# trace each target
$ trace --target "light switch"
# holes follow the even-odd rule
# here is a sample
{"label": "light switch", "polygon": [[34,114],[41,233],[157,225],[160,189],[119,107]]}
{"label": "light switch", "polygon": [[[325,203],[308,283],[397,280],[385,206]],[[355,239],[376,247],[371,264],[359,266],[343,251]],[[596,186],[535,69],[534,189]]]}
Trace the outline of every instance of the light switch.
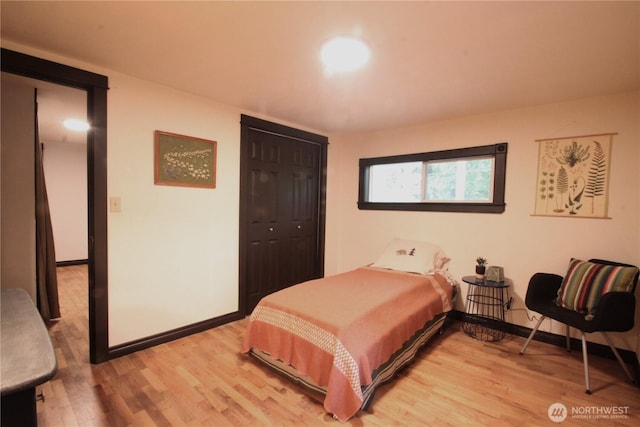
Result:
{"label": "light switch", "polygon": [[121,212],[121,198],[119,197],[111,197],[110,200],[110,212],[114,213],[118,213]]}

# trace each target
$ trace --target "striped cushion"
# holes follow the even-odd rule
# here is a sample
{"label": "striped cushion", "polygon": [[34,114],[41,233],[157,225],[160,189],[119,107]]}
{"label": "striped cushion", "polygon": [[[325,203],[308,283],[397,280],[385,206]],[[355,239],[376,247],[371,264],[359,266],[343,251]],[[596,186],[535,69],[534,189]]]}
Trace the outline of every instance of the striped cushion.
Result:
{"label": "striped cushion", "polygon": [[567,273],[558,292],[556,304],[562,307],[582,313],[594,313],[601,296],[608,292],[614,291],[631,292],[633,288],[634,278],[638,271],[637,267],[622,267],[571,259]]}

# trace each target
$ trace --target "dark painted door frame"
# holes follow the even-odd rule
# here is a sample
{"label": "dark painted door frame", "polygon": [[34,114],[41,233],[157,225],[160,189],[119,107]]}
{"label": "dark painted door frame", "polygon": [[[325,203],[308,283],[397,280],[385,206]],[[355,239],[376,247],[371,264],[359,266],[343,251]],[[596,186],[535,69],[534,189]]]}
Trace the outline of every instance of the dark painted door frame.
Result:
{"label": "dark painted door frame", "polygon": [[328,138],[324,136],[242,114],[241,119],[240,173],[240,212],[239,235],[239,311],[241,315],[248,315],[247,308],[247,245],[249,216],[250,174],[248,164],[250,146],[248,134],[251,129],[274,134],[297,140],[312,142],[320,145],[320,162],[318,182],[319,187],[318,196],[318,219],[317,223],[318,235],[317,245],[318,261],[318,277],[324,276],[325,231],[326,217],[326,186],[327,154]]}
{"label": "dark painted door frame", "polygon": [[87,115],[92,127],[87,136],[88,212],[88,233],[89,327],[90,359],[91,363],[100,363],[109,360],[108,323],[108,305],[107,200],[107,101],[108,77],[2,48],[0,64],[2,71],[35,79],[85,90],[87,94]]}

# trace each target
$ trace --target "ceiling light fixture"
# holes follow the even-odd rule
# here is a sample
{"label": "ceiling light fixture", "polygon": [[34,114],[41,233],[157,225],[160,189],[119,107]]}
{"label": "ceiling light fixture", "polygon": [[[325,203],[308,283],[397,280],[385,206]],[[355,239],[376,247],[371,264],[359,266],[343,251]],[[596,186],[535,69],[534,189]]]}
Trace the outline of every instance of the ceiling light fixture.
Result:
{"label": "ceiling light fixture", "polygon": [[86,121],[80,119],[76,119],[70,118],[72,119],[68,119],[64,120],[63,125],[68,129],[75,131],[81,132],[89,130],[90,126]]}
{"label": "ceiling light fixture", "polygon": [[369,59],[370,53],[369,49],[363,41],[352,37],[337,37],[330,40],[323,45],[321,52],[321,59],[325,67],[325,71],[329,75],[342,72],[350,72],[358,69],[365,65]]}

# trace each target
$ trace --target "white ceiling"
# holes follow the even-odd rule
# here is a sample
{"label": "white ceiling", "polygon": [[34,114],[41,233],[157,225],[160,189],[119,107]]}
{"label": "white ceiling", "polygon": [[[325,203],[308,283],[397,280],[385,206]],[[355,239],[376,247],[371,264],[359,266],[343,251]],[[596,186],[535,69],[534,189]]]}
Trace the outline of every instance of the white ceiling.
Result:
{"label": "white ceiling", "polygon": [[[1,40],[38,48],[199,95],[252,112],[325,133],[361,132],[492,111],[640,89],[640,2],[327,2],[17,2],[1,1]],[[335,35],[359,35],[372,49],[371,61],[365,69],[348,75],[325,77],[319,60],[320,44]]]}

